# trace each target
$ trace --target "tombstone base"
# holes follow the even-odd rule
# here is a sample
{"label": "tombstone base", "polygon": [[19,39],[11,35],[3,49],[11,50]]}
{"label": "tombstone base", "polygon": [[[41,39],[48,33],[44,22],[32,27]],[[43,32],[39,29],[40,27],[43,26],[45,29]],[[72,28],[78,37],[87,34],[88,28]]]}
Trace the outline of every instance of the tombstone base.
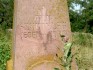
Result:
{"label": "tombstone base", "polygon": [[58,63],[51,61],[52,62],[46,61],[44,62],[43,62],[33,66],[34,67],[29,67],[28,70],[54,70],[54,68],[59,68],[60,70],[60,67]]}
{"label": "tombstone base", "polygon": [[55,68],[59,68],[60,70],[61,67],[57,61],[56,57],[52,55],[48,55],[46,56],[42,56],[35,58],[34,58],[29,61],[28,60],[27,70],[53,70]]}

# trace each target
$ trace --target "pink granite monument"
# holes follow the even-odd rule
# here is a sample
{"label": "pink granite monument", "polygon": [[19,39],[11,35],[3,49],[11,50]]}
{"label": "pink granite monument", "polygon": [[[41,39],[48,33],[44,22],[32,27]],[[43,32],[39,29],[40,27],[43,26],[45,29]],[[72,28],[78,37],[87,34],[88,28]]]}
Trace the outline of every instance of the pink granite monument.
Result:
{"label": "pink granite monument", "polygon": [[64,4],[63,6],[67,7],[66,1],[63,1],[63,3],[59,0],[15,0],[15,4],[14,25],[14,29],[15,33],[14,40],[15,41],[14,46],[14,51],[15,49],[14,56],[14,70],[54,70],[52,69],[57,68],[61,69],[61,67],[59,63],[58,63],[56,58],[56,54],[58,54],[59,49],[62,49],[63,43],[62,43],[60,35],[64,35],[68,37],[70,37],[71,33],[70,32],[70,28],[68,16],[67,9],[68,8],[60,10],[62,9],[60,8],[61,4],[60,3]]}

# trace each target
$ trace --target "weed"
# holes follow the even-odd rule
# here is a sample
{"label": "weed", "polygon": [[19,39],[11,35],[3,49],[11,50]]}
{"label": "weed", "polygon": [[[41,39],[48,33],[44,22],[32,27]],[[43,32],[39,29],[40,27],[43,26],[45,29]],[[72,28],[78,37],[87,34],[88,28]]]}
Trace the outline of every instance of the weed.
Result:
{"label": "weed", "polygon": [[10,39],[9,39],[7,34],[6,33],[2,31],[0,34],[0,70],[6,70],[6,64],[7,60],[11,59],[10,58],[11,45],[11,43]]}

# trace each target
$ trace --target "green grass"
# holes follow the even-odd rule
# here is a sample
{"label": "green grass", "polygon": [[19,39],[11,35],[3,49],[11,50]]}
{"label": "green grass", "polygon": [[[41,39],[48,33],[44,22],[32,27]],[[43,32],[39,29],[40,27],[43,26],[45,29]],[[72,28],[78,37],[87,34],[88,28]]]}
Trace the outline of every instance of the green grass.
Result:
{"label": "green grass", "polygon": [[6,63],[8,59],[9,61],[10,57],[11,45],[12,45],[11,42],[11,35],[10,37],[9,33],[6,32],[1,29],[0,30],[0,70],[6,70]]}
{"label": "green grass", "polygon": [[78,32],[72,34],[74,35],[72,36],[73,40],[73,47],[75,48],[75,52],[79,52],[78,53],[76,56],[77,66],[78,64],[79,70],[93,70],[93,35],[88,33],[76,33]]}

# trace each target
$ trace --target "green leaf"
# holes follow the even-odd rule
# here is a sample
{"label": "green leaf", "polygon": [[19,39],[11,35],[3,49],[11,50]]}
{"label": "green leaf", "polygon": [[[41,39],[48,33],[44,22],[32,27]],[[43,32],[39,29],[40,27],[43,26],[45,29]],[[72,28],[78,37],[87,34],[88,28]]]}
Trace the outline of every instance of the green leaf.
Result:
{"label": "green leaf", "polygon": [[54,68],[54,70],[59,70],[59,68]]}

